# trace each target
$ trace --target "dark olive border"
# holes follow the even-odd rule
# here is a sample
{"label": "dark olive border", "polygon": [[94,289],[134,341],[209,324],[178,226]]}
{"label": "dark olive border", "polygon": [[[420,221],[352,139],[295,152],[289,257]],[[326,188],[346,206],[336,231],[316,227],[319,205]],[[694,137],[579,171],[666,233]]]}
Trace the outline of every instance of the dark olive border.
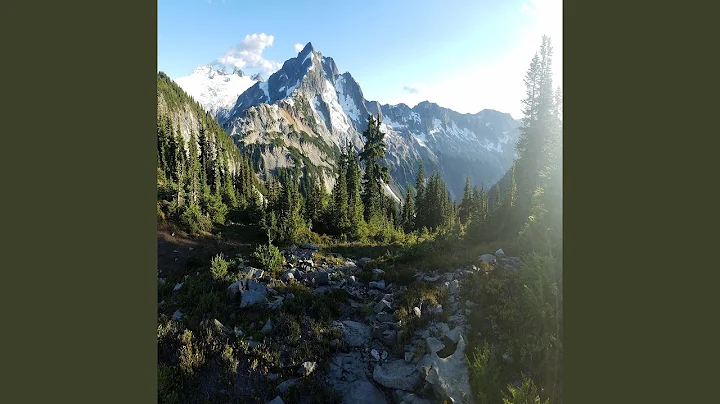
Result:
{"label": "dark olive border", "polygon": [[[157,55],[157,4],[153,2],[84,2],[69,4],[60,2],[28,3],[25,10],[5,11],[4,35],[9,45],[4,49],[3,96],[12,104],[4,133],[2,167],[7,179],[1,197],[6,202],[4,232],[11,240],[3,254],[5,312],[3,334],[7,339],[4,363],[14,377],[6,378],[5,393],[22,399],[7,402],[46,401],[142,403],[156,401],[156,299],[155,126]],[[673,254],[651,237],[636,231],[680,212],[677,184],[664,182],[645,164],[657,153],[647,146],[665,135],[680,136],[661,123],[670,118],[655,103],[663,100],[629,96],[662,86],[664,99],[674,100],[660,66],[678,47],[653,45],[653,36],[643,26],[654,21],[671,21],[673,32],[693,31],[694,19],[663,18],[652,4],[564,1],[565,184],[564,188],[565,258],[568,269],[565,278],[565,403],[688,402],[670,395],[684,377],[695,375],[669,362],[673,357],[691,354],[680,338],[692,336],[677,325],[687,323],[691,310],[649,305],[654,290],[672,290],[663,298],[677,304],[692,300],[699,289],[657,286],[655,281],[677,282],[683,271],[676,260],[666,276],[662,275],[663,258]],[[711,390],[712,384],[698,383],[681,392],[681,398]],[[672,153],[671,165],[680,166],[695,156]],[[654,318],[666,327],[642,334]],[[671,208],[659,203],[663,197],[676,204]],[[712,125],[695,133],[699,136],[712,132]],[[685,243],[675,243],[678,255],[683,253]],[[693,73],[676,71],[676,75],[687,77]]]}
{"label": "dark olive border", "polygon": [[157,51],[157,4],[153,2],[85,2],[42,2],[9,4],[3,8],[3,98],[5,106],[2,153],[3,183],[4,242],[2,272],[11,276],[3,279],[3,394],[11,397],[3,402],[156,403],[156,275],[157,247],[156,234],[155,143]]}

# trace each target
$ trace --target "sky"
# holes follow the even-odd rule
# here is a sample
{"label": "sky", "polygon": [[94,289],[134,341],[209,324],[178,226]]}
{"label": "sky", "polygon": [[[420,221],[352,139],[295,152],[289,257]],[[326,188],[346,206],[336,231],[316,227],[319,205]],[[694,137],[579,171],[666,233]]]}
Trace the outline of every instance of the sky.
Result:
{"label": "sky", "polygon": [[333,58],[340,72],[350,72],[360,86],[366,99],[386,104],[405,103],[411,107],[426,100],[462,113],[476,113],[486,108],[509,113],[516,119],[521,118],[521,101],[525,94],[523,79],[534,53],[539,51],[542,35],[551,36],[553,48],[553,86],[562,86],[562,0],[393,0],[335,1],[317,0],[310,2],[270,0],[264,2],[232,0],[158,0],[158,69],[173,78],[189,75],[199,66],[216,63],[237,67],[249,74],[260,73],[266,79],[288,59],[295,57],[306,43],[311,42],[316,51]]}

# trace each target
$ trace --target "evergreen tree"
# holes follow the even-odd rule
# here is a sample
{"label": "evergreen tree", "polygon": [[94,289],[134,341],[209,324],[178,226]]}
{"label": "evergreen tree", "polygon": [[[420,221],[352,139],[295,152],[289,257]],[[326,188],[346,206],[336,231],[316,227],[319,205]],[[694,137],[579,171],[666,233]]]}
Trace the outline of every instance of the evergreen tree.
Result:
{"label": "evergreen tree", "polygon": [[526,98],[522,101],[524,105],[521,132],[516,148],[519,157],[516,163],[518,170],[518,209],[517,214],[526,218],[529,211],[531,196],[540,185],[541,171],[547,164],[546,142],[555,128],[556,120],[553,114],[556,110],[555,94],[552,87],[552,49],[550,37],[543,36],[539,56],[537,53],[533,58],[525,79],[526,91]]}
{"label": "evergreen tree", "polygon": [[507,190],[506,199],[510,208],[514,207],[516,201],[517,195],[517,187],[515,179],[515,164],[511,168],[511,176],[510,183]]}
{"label": "evergreen tree", "polygon": [[413,195],[413,191],[411,186],[408,182],[407,187],[407,191],[405,201],[402,207],[402,225],[405,232],[409,233],[413,231],[415,226],[415,207]]}
{"label": "evergreen tree", "polygon": [[348,142],[346,154],[347,158],[347,163],[346,167],[347,171],[346,177],[348,198],[348,216],[350,223],[350,234],[352,238],[358,240],[364,237],[364,232],[365,224],[363,216],[364,212],[361,196],[361,171],[359,165],[358,157],[351,143]]}
{"label": "evergreen tree", "polygon": [[498,182],[495,187],[495,191],[496,191],[494,200],[493,201],[493,212],[497,212],[500,207],[502,203],[501,196],[500,186],[500,182]]}
{"label": "evergreen tree", "polygon": [[338,176],[332,193],[333,201],[333,206],[330,221],[336,234],[346,234],[350,227],[350,222],[348,212],[348,204],[347,175],[348,156],[346,150],[343,148],[338,164]]}
{"label": "evergreen tree", "polygon": [[425,219],[425,178],[424,167],[421,159],[418,168],[418,172],[416,180],[416,185],[415,187],[417,191],[416,198],[415,227],[416,230],[419,230],[425,227],[426,220]]}
{"label": "evergreen tree", "polygon": [[487,219],[489,212],[489,206],[488,197],[484,189],[484,183],[483,185],[482,183],[481,188],[479,195],[480,205],[480,220],[483,221],[487,220]]}
{"label": "evergreen tree", "polygon": [[[191,132],[188,148],[188,163],[187,167],[188,171],[188,192],[192,204],[197,204],[199,200],[200,188],[199,176],[200,172],[200,162],[198,156],[198,146],[195,134]],[[180,132],[179,128],[177,132]]]}
{"label": "evergreen tree", "polygon": [[470,181],[469,176],[466,176],[464,189],[463,198],[459,206],[459,219],[462,224],[466,224],[471,215],[472,207],[472,193],[470,185]]}
{"label": "evergreen tree", "polygon": [[363,191],[362,198],[365,209],[365,220],[369,221],[372,216],[382,212],[383,199],[382,184],[388,182],[389,178],[387,168],[379,164],[384,161],[386,144],[385,146],[384,139],[385,134],[380,130],[380,117],[375,118],[371,114],[368,119],[368,126],[363,134],[365,142],[360,158],[365,164],[365,173],[363,179]]}
{"label": "evergreen tree", "polygon": [[227,160],[227,156],[221,152],[221,160],[222,176],[223,180],[222,183],[222,196],[224,203],[233,208],[237,207],[238,203],[235,189],[233,185],[233,181],[232,177]]}

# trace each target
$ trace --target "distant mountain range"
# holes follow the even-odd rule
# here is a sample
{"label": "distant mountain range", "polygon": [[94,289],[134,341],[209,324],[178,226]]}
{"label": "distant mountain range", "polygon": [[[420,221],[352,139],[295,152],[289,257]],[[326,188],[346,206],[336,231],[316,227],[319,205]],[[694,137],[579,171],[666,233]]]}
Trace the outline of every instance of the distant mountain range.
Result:
{"label": "distant mountain range", "polygon": [[236,70],[231,74],[210,65],[200,67],[189,76],[175,80],[185,91],[207,109],[240,147],[251,153],[268,176],[277,168],[298,165],[323,176],[329,190],[334,183],[336,162],[342,144],[351,141],[358,149],[362,147],[362,132],[366,129],[368,114],[380,114],[387,147],[386,160],[391,178],[387,188],[398,200],[403,197],[407,183],[414,183],[419,161],[423,162],[427,176],[438,169],[444,177],[452,196],[457,199],[461,198],[466,173],[477,186],[484,182],[486,188],[498,181],[510,167],[515,157],[515,145],[519,136],[519,122],[506,113],[487,109],[474,114],[462,114],[426,101],[411,108],[405,104],[385,105],[365,99],[359,85],[349,72],[340,73],[333,59],[322,55],[309,42],[297,56],[286,61],[281,68],[266,80]]}

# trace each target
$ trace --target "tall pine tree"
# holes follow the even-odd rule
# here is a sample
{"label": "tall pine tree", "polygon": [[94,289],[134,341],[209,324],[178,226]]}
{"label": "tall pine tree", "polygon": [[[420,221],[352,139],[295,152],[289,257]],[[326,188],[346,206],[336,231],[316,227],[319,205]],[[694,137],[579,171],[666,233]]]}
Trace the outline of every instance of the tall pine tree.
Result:
{"label": "tall pine tree", "polygon": [[371,217],[375,215],[382,214],[383,202],[383,197],[382,184],[388,182],[389,178],[387,167],[381,165],[384,160],[386,146],[384,140],[385,135],[380,129],[381,122],[379,114],[377,118],[371,115],[368,118],[368,126],[363,134],[365,141],[363,149],[360,155],[360,159],[365,165],[365,173],[363,179],[363,191],[362,198],[365,209],[365,220],[370,221]]}

